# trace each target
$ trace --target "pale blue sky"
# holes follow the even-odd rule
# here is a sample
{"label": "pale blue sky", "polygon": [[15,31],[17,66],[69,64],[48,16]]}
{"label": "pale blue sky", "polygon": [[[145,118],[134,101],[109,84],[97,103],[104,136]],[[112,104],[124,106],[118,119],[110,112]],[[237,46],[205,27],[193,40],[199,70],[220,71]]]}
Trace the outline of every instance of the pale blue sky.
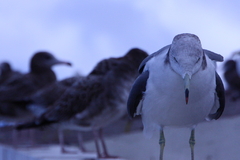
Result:
{"label": "pale blue sky", "polygon": [[219,53],[227,57],[234,51],[240,50],[240,29],[239,12],[240,2],[237,0],[230,1],[224,0],[214,0],[210,1],[206,0],[178,0],[116,0],[103,0],[99,1],[81,0],[23,0],[21,1],[10,0],[6,1],[0,1],[0,61],[6,60],[10,62],[14,68],[24,72],[28,71],[29,58],[37,51],[43,50],[51,52],[60,59],[73,62],[73,67],[60,66],[54,67],[59,79],[71,76],[76,72],[87,74],[94,66],[99,61],[104,58],[120,56],[124,54],[133,47],[138,47],[150,53],[152,53],[166,45],[171,43],[173,37],[177,34],[186,32],[198,35],[202,42],[203,48]]}

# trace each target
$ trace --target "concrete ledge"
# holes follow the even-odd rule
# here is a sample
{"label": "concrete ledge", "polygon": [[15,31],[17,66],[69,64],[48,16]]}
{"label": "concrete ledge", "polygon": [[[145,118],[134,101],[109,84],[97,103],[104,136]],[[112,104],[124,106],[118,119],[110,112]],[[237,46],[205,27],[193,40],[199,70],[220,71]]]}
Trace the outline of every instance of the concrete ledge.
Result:
{"label": "concrete ledge", "polygon": [[12,148],[5,146],[0,146],[0,160],[41,160],[38,158],[34,157],[30,157],[29,155],[21,153],[22,152],[19,152]]}

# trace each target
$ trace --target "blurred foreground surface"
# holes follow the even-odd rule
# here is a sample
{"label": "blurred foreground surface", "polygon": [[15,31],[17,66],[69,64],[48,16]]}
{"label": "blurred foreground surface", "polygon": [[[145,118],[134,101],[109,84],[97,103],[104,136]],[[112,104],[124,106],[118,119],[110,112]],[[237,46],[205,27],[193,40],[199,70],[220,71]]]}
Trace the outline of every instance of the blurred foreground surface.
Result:
{"label": "blurred foreground surface", "polygon": [[[11,138],[12,130],[1,130],[0,135],[0,140],[2,144],[0,148],[0,160],[78,160],[95,160],[95,148],[91,132],[83,133],[83,137],[85,141],[85,146],[92,153],[82,153],[78,150],[76,140],[77,136],[75,131],[66,131],[66,144],[69,150],[76,151],[78,154],[61,154],[58,142],[57,129],[53,127],[48,127],[40,130],[36,130],[35,142],[35,146],[29,148],[30,141],[25,139],[30,136],[23,132],[21,136],[25,140],[19,140],[19,145],[15,149],[11,146],[12,142]],[[222,117],[218,120],[199,124],[196,129],[196,141],[195,150],[196,160],[239,160],[240,158],[240,109],[240,100],[234,101],[227,100],[226,109]],[[113,125],[107,127],[104,131],[107,147],[111,155],[116,155],[126,160],[158,160],[159,152],[158,137],[159,137],[157,132],[152,139],[145,138],[142,133],[142,128],[141,119],[137,119],[133,121],[131,131],[127,133],[123,130],[125,129],[127,118],[125,118]],[[188,142],[190,134],[190,130],[186,128],[166,128],[165,131],[166,144],[164,156],[164,159],[169,160],[186,160],[190,159],[190,150]]]}

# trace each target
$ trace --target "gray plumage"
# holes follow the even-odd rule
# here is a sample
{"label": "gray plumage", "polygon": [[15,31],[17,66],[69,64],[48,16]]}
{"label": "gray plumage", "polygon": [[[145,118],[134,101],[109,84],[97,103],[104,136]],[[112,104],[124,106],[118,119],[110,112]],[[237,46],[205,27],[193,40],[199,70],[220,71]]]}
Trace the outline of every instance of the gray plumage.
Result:
{"label": "gray plumage", "polygon": [[29,97],[28,97],[21,103],[26,103],[28,109],[32,111],[32,114],[33,112],[35,116],[39,116],[46,111],[46,109],[53,105],[69,88],[73,86],[75,82],[80,80],[83,77],[79,76],[75,76],[73,77],[67,78],[63,80],[54,82],[54,83],[37,91],[37,92]]}

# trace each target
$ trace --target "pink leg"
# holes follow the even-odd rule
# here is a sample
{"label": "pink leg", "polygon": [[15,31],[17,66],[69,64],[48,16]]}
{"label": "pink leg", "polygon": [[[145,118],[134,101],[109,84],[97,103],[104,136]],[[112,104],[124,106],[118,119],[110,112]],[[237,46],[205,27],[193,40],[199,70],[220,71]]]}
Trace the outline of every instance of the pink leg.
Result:
{"label": "pink leg", "polygon": [[[94,130],[96,148],[97,150],[98,158],[119,158],[116,156],[112,156],[108,154],[107,148],[104,140],[102,134],[102,129],[100,129],[95,131]],[[101,156],[99,147],[98,142],[98,140],[100,140],[102,146],[103,152],[103,153]]]}
{"label": "pink leg", "polygon": [[94,135],[94,140],[96,148],[97,154],[98,159],[99,158],[102,158],[101,154],[100,151],[101,153],[98,141],[99,137],[99,135],[98,130],[95,130],[93,131]]}

